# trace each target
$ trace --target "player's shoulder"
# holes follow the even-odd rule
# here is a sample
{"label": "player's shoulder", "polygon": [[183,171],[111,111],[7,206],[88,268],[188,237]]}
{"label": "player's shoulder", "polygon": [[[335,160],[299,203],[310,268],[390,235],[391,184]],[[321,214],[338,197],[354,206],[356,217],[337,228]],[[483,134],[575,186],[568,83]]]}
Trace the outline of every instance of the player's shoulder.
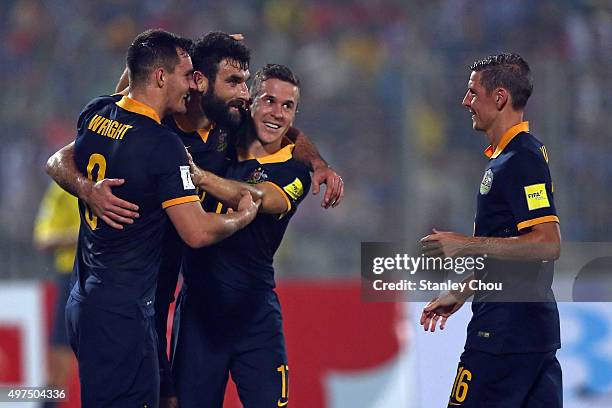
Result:
{"label": "player's shoulder", "polygon": [[508,152],[508,164],[512,166],[540,165],[548,163],[548,153],[544,144],[530,132],[522,132],[513,141]]}
{"label": "player's shoulder", "polygon": [[81,111],[81,115],[87,112],[92,112],[97,111],[103,108],[108,105],[113,104],[121,100],[122,96],[121,94],[115,94],[113,95],[104,95],[94,98],[87,103]]}

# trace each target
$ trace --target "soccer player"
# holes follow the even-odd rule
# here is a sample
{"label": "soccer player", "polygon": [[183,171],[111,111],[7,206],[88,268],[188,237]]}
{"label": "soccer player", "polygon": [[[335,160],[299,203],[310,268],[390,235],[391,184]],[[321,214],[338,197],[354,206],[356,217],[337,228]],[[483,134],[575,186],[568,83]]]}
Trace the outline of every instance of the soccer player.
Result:
{"label": "soccer player", "polygon": [[540,407],[553,408],[562,406],[561,370],[555,351],[560,347],[559,316],[551,288],[554,262],[560,255],[560,232],[553,197],[553,186],[548,166],[549,158],[545,146],[529,132],[529,122],[523,121],[524,109],[533,89],[529,65],[518,54],[498,54],[473,63],[466,93],[462,103],[471,112],[473,128],[484,133],[491,145],[484,151],[489,160],[478,194],[474,237],[456,233],[435,231],[421,240],[426,255],[451,257],[488,254],[486,268],[473,274],[466,281],[503,282],[504,293],[482,291],[448,292],[428,304],[422,312],[421,323],[426,330],[434,331],[438,322],[443,330],[447,318],[459,309],[470,295],[475,294],[472,306],[473,315],[467,329],[467,338],[449,400],[448,407]]}
{"label": "soccer player", "polygon": [[78,120],[74,156],[77,168],[94,182],[107,177],[118,177],[130,181],[116,189],[118,195],[139,205],[140,217],[121,232],[100,221],[84,201],[79,201],[81,225],[74,271],[76,281],[66,305],[66,317],[70,342],[79,362],[82,407],[157,407],[159,402],[159,375],[157,341],[153,319],[153,302],[162,249],[162,236],[169,218],[184,241],[194,247],[209,245],[225,238],[252,221],[258,208],[248,192],[242,195],[236,211],[225,215],[204,213],[190,177],[186,152],[178,136],[161,124],[160,118],[169,114],[185,112],[187,99],[191,90],[195,88],[188,41],[163,30],[149,30],[136,37],[127,54],[131,87],[128,96],[105,96],[94,99],[85,106]]}
{"label": "soccer player", "polygon": [[[43,251],[53,251],[57,293],[51,333],[49,353],[49,373],[47,385],[52,387],[65,388],[73,372],[74,358],[66,333],[65,316],[65,307],[71,288],[70,284],[76,249],[80,221],[78,209],[77,199],[60,188],[56,183],[52,182],[47,189],[39,208],[34,227],[34,244],[37,249]],[[59,403],[55,402],[45,402],[42,408],[56,408]]]}
{"label": "soccer player", "polygon": [[183,268],[184,282],[175,320],[175,343],[172,365],[180,407],[196,407],[222,407],[229,372],[236,384],[244,408],[282,406],[288,405],[288,369],[280,306],[275,289],[273,258],[291,218],[310,188],[310,176],[307,168],[292,156],[293,144],[283,146],[283,137],[294,121],[299,99],[299,81],[288,68],[280,65],[268,65],[256,73],[252,89],[253,94],[252,119],[238,149],[238,158],[226,172],[227,180],[194,167],[194,182],[226,206],[232,207],[247,182],[253,195],[263,198],[260,212],[249,228],[203,251],[187,251]]}

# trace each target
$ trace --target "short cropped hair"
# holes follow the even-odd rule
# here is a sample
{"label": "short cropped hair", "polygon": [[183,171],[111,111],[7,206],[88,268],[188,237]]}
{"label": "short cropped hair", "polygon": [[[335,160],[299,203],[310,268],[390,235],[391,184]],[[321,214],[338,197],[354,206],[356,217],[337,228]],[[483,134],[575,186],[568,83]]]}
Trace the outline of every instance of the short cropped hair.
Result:
{"label": "short cropped hair", "polygon": [[126,60],[131,85],[139,85],[145,83],[152,72],[160,66],[171,73],[180,61],[177,49],[181,49],[190,54],[192,46],[192,41],[161,29],[149,29],[136,37],[128,49]]}
{"label": "short cropped hair", "polygon": [[204,76],[208,79],[210,87],[214,87],[214,82],[219,69],[219,63],[226,58],[232,62],[236,62],[241,69],[246,70],[249,68],[250,60],[250,50],[243,42],[236,40],[226,33],[218,31],[207,33],[204,37],[195,41],[192,56],[192,60],[195,70],[202,72]]}
{"label": "short cropped hair", "polygon": [[270,79],[276,79],[293,84],[300,90],[300,82],[297,76],[286,66],[278,64],[268,64],[256,72],[251,88],[251,96],[254,98],[260,94],[263,82]]}
{"label": "short cropped hair", "polygon": [[470,67],[471,71],[482,72],[480,81],[488,93],[491,93],[495,88],[502,87],[508,90],[512,97],[512,105],[514,109],[523,109],[532,93],[533,86],[530,68],[526,61],[519,54],[509,53],[500,53],[502,54],[492,55],[484,59],[474,62]]}

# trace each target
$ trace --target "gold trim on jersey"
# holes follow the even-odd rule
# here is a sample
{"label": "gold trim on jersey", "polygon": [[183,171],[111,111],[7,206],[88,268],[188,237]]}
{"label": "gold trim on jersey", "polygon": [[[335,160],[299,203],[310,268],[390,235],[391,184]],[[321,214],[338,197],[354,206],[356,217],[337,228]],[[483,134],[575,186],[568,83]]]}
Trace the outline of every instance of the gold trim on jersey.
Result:
{"label": "gold trim on jersey", "polygon": [[276,152],[272,154],[256,158],[250,154],[244,155],[240,154],[238,158],[239,161],[252,160],[257,160],[260,164],[279,163],[285,162],[289,160],[293,157],[292,152],[295,146],[294,144],[289,144],[284,147],[280,149]]}
{"label": "gold trim on jersey", "polygon": [[504,133],[499,142],[497,146],[494,151],[493,146],[489,146],[484,152],[486,156],[493,159],[498,157],[513,138],[522,132],[529,132],[529,121],[525,121],[513,126]]}
{"label": "gold trim on jersey", "polygon": [[196,195],[191,195],[189,196],[185,196],[172,199],[163,202],[161,207],[165,209],[172,206],[181,204],[189,202],[199,202],[200,200],[198,196]]}
{"label": "gold trim on jersey", "polygon": [[185,126],[184,120],[180,119],[182,116],[173,116],[173,119],[176,125],[179,130],[185,133],[197,132],[203,142],[206,143],[210,133],[214,127],[214,124],[212,123],[206,128],[202,128],[193,130],[189,130],[189,127]]}
{"label": "gold trim on jersey", "polygon": [[146,116],[154,120],[156,123],[161,124],[161,121],[158,115],[154,109],[148,105],[124,95],[121,100],[115,104],[124,110]]}
{"label": "gold trim on jersey", "polygon": [[539,217],[534,219],[524,221],[517,224],[517,228],[519,231],[522,229],[534,226],[535,225],[550,222],[554,222],[559,223],[559,218],[554,215],[550,215],[548,216]]}

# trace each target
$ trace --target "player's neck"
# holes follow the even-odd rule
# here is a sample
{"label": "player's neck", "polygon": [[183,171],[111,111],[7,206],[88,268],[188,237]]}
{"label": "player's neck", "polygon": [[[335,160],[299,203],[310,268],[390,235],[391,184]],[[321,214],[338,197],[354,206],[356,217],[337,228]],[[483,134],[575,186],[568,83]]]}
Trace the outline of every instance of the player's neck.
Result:
{"label": "player's neck", "polygon": [[496,148],[499,143],[500,143],[501,139],[507,130],[523,121],[523,111],[515,111],[513,110],[506,113],[499,115],[498,119],[494,122],[490,128],[485,132],[490,143],[493,148]]}
{"label": "player's neck", "polygon": [[282,142],[282,138],[277,140],[272,143],[264,144],[259,139],[255,137],[250,143],[247,150],[248,154],[253,157],[257,158],[267,156],[273,154],[277,152],[281,149]]}
{"label": "player's neck", "polygon": [[164,101],[157,95],[145,89],[135,88],[137,89],[130,89],[130,90],[127,96],[130,98],[147,105],[154,110],[160,119],[164,117],[168,109]]}
{"label": "player's neck", "polygon": [[208,129],[212,123],[208,117],[202,113],[195,112],[188,109],[185,114],[175,114],[174,117],[176,121],[179,125],[181,129],[186,132],[192,132],[196,131],[200,129]]}
{"label": "player's neck", "polygon": [[185,132],[193,132],[202,129],[208,129],[212,123],[210,119],[206,116],[201,107],[201,98],[192,93],[187,105],[187,111],[183,114],[174,114],[175,118]]}

